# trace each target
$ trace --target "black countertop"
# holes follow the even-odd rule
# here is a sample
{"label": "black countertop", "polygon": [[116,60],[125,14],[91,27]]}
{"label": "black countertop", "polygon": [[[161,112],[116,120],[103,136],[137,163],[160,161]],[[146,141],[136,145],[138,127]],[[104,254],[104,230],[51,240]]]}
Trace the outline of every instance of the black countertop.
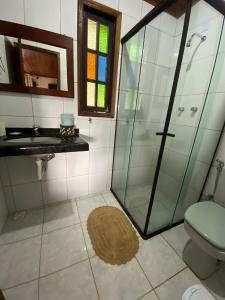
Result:
{"label": "black countertop", "polygon": [[[38,137],[45,137],[58,138],[56,139],[51,139],[51,141],[41,142],[20,142],[22,141],[14,142],[9,142],[9,140],[30,137],[36,137],[33,128],[6,128],[6,136],[0,137],[0,157],[7,156],[14,156],[25,155],[40,154],[57,153],[68,152],[87,151],[89,150],[89,146],[87,142],[79,136],[69,137],[61,137],[59,133],[59,129],[51,128],[41,128],[38,130],[39,134]],[[18,135],[12,135],[13,132],[22,132]]]}

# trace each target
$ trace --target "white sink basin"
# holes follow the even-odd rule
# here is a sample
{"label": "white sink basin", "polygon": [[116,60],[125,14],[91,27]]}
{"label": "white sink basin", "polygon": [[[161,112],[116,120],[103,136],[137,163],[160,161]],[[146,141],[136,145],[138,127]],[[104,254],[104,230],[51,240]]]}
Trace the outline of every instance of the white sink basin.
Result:
{"label": "white sink basin", "polygon": [[22,138],[19,138],[6,140],[7,142],[12,143],[51,143],[60,142],[61,140],[60,138],[54,137],[26,137]]}

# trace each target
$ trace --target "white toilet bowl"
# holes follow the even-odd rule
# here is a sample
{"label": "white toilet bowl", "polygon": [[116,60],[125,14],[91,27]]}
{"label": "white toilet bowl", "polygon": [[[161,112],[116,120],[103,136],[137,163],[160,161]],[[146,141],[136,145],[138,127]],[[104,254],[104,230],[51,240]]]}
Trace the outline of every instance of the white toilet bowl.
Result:
{"label": "white toilet bowl", "polygon": [[184,219],[184,226],[192,241],[188,243],[184,249],[183,258],[187,264],[199,278],[204,279],[210,276],[216,270],[219,265],[220,261],[225,261],[225,208],[215,202],[207,201],[196,203],[187,209]]}
{"label": "white toilet bowl", "polygon": [[221,261],[225,261],[225,169],[223,169],[217,189],[214,197],[214,201],[207,201],[195,203],[187,209],[184,219],[184,225],[187,232],[191,238],[191,242],[188,243],[184,249],[183,258],[187,264],[196,274],[199,278],[204,279],[210,276],[214,272],[215,272]]}

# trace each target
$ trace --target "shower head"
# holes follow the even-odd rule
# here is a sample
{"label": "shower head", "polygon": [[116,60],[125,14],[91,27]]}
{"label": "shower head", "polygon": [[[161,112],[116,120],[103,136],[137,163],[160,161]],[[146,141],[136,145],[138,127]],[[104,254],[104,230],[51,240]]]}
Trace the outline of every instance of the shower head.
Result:
{"label": "shower head", "polygon": [[201,42],[204,42],[206,40],[206,36],[204,36],[198,33],[193,33],[188,41],[187,40],[186,47],[190,47],[191,45],[192,39],[195,37],[193,36],[198,36],[201,40]]}

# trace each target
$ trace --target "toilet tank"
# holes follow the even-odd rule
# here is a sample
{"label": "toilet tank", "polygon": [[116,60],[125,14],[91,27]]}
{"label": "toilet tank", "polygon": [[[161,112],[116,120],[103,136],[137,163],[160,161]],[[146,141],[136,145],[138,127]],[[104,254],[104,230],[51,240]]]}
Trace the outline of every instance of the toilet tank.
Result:
{"label": "toilet tank", "polygon": [[223,168],[222,172],[221,172],[217,188],[214,198],[215,202],[216,202],[222,206],[225,207],[225,169]]}

